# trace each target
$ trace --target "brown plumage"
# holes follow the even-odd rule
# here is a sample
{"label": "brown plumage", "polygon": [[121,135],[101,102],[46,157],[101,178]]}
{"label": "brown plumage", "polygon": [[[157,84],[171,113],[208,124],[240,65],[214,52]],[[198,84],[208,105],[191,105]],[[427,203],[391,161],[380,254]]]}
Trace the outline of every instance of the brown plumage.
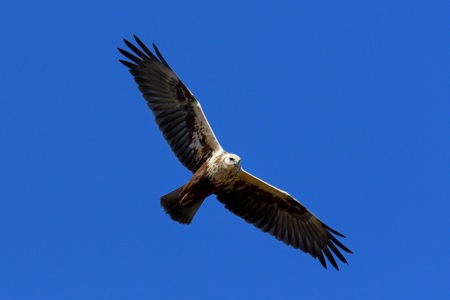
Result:
{"label": "brown plumage", "polygon": [[164,59],[154,44],[155,55],[135,36],[133,36],[140,49],[125,39],[125,43],[135,54],[119,49],[122,54],[131,61],[119,60],[129,69],[154,116],[156,122],[175,155],[183,165],[193,172],[193,176],[187,184],[161,197],[161,204],[171,218],[181,223],[189,224],[206,197],[212,194],[229,210],[243,219],[287,244],[303,251],[318,259],[326,269],[326,259],[338,270],[338,266],[334,256],[343,262],[348,263],[340,251],[353,253],[334,236],[345,238],[343,235],[324,224],[293,197],[248,173],[241,168],[241,162],[239,156],[224,151],[217,140],[196,98],[177,76]]}

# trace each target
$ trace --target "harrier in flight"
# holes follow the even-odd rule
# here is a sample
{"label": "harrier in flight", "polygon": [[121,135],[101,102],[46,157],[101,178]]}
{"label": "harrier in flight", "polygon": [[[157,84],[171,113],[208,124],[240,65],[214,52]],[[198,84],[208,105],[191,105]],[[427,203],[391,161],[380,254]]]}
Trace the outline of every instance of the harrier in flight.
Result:
{"label": "harrier in flight", "polygon": [[189,224],[206,197],[215,194],[217,198],[231,212],[281,241],[314,257],[326,268],[326,258],[337,269],[339,269],[333,254],[344,263],[348,263],[340,251],[353,253],[335,237],[345,238],[342,234],[327,226],[289,194],[267,183],[247,172],[241,166],[240,156],[226,152],[220,145],[202,110],[199,102],[178,77],[165,60],[155,45],[153,47],[156,55],[151,52],[140,39],[134,36],[136,43],[141,49],[124,39],[125,43],[134,54],[121,49],[117,49],[130,61],[122,60],[119,61],[129,69],[154,116],[156,122],[164,137],[180,162],[194,174],[188,183],[161,197],[161,204],[165,211],[174,220],[184,224]]}

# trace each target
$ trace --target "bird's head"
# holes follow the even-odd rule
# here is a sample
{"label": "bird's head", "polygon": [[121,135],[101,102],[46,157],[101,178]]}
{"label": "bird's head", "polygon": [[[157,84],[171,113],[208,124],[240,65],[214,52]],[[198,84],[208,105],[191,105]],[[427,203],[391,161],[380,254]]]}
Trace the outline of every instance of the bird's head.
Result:
{"label": "bird's head", "polygon": [[238,173],[241,169],[241,161],[240,157],[234,154],[228,153],[227,153],[224,158],[223,160],[225,167],[231,169],[236,173]]}

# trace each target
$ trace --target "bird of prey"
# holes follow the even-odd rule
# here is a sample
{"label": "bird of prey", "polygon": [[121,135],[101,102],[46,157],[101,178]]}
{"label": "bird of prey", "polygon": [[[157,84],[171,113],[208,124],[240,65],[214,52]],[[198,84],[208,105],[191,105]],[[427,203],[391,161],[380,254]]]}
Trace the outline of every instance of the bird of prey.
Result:
{"label": "bird of prey", "polygon": [[314,257],[326,268],[326,258],[337,270],[339,269],[333,254],[344,263],[348,263],[338,248],[348,253],[353,253],[335,237],[345,238],[343,235],[326,225],[289,194],[267,183],[247,172],[241,166],[240,156],[226,152],[220,145],[202,110],[200,104],[191,92],[178,77],[160,53],[157,47],[153,44],[155,55],[137,36],[133,37],[140,48],[125,39],[125,43],[134,54],[119,48],[118,49],[128,60],[119,61],[128,68],[153,114],[161,132],[179,161],[194,174],[189,182],[160,198],[161,205],[174,221],[184,224],[189,224],[206,197],[213,194],[231,212],[281,241]]}

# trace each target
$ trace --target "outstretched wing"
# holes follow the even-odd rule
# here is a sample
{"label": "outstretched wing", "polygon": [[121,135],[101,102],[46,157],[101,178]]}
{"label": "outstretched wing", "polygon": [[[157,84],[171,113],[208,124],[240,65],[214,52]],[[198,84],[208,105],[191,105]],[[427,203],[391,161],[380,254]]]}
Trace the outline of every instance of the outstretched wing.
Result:
{"label": "outstretched wing", "polygon": [[278,189],[242,170],[235,182],[220,192],[216,193],[218,200],[224,204],[227,209],[263,231],[271,234],[288,245],[308,253],[315,258],[318,258],[322,265],[326,268],[326,262],[324,255],[335,268],[339,269],[332,253],[343,262],[348,263],[337,247],[349,253],[353,253],[336,239],[335,235],[343,238],[344,236],[323,223],[296,200],[285,192]]}
{"label": "outstretched wing", "polygon": [[120,52],[132,62],[120,60],[121,63],[128,67],[154,116],[155,120],[171,148],[181,163],[191,171],[194,172],[211,156],[213,152],[222,150],[203,112],[199,103],[190,91],[177,76],[167,63],[157,48],[153,45],[157,57],[145,46],[141,40],[134,36],[135,40],[141,49],[124,39],[125,44],[131,49],[134,54],[119,48]]}

